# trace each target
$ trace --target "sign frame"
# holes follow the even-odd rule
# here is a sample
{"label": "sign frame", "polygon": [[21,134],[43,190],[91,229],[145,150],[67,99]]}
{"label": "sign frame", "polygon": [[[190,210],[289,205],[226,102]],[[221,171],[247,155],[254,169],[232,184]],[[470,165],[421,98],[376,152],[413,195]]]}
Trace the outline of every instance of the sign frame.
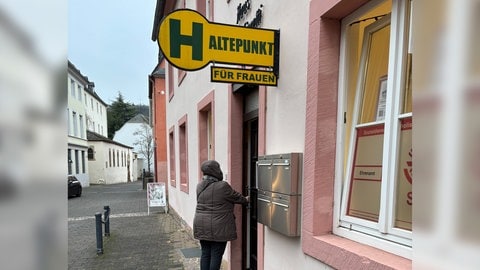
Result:
{"label": "sign frame", "polygon": [[[246,84],[251,85],[255,85],[278,86],[278,77],[271,71],[263,70],[247,69],[228,67],[211,66],[210,71],[211,69],[211,82],[236,83]],[[250,77],[253,75],[256,80],[258,74],[261,79],[265,79],[266,82],[263,83],[259,81],[253,81],[248,79],[240,80],[246,76]],[[215,70],[218,70],[218,72],[226,72],[225,76],[219,76],[221,77],[216,76]],[[272,75],[275,78],[273,82],[269,83]],[[238,76],[239,74],[243,74],[239,80]]]}
{"label": "sign frame", "polygon": [[166,195],[166,190],[165,183],[155,182],[153,183],[147,183],[147,210],[149,216],[150,212],[150,208],[153,207],[164,207],[164,210],[166,214],[168,211],[168,205]]}
{"label": "sign frame", "polygon": [[[167,61],[173,66],[179,69],[189,71],[194,71],[202,69],[212,63],[217,63],[235,65],[245,65],[255,67],[263,67],[272,68],[278,80],[279,70],[280,30],[261,28],[251,28],[208,21],[202,14],[195,10],[189,9],[178,9],[171,12],[163,18],[159,28],[157,43],[161,52]],[[203,50],[208,51],[204,48],[205,39],[203,39],[203,25],[208,25],[212,28],[220,29],[224,28],[231,32],[235,33],[236,37],[230,37],[216,36],[221,43],[217,44],[229,44],[229,53],[225,48],[221,50],[217,49],[216,53],[211,55],[214,59],[203,59],[205,53]],[[254,49],[253,40],[245,39],[250,35],[256,37],[263,34],[271,35],[268,44],[261,44],[260,52],[264,52],[269,56],[260,55],[250,55],[246,53],[244,55],[249,57],[238,57],[242,60],[229,60],[229,54],[239,53],[239,48],[242,43],[251,42],[252,54]],[[180,51],[179,56],[181,53],[181,46],[191,46],[192,56],[195,55],[201,59],[194,59],[200,63],[188,66],[176,63],[171,58],[183,59],[171,56],[171,35],[178,34],[180,41],[175,42],[175,52]],[[188,25],[186,27],[192,28],[191,36],[185,35],[181,33],[181,28],[179,19],[174,18],[177,14],[179,17],[181,12],[187,12],[189,19],[195,17],[202,20],[202,26],[196,25],[192,19],[192,26]],[[173,28],[179,32],[171,33],[172,27],[170,24],[172,20],[179,20],[178,25]],[[262,62],[256,62],[263,60],[271,61],[273,65],[268,65]],[[209,47],[212,47],[212,40],[214,44],[217,40],[210,37]],[[199,46],[201,51],[201,57],[193,46]],[[197,38],[201,33],[202,41],[200,45]],[[207,33],[204,35],[208,36],[209,31],[205,30]],[[272,50],[271,60],[270,58],[270,50]],[[264,43],[266,41],[259,41]],[[252,60],[248,62],[245,61]]]}

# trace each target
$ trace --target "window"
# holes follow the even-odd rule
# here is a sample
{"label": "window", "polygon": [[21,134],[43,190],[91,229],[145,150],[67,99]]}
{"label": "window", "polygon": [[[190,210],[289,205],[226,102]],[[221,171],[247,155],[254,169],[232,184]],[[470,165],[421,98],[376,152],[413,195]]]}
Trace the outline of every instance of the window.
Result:
{"label": "window", "polygon": [[[209,159],[214,159],[214,130],[213,109],[214,93],[212,90],[198,105],[198,119],[199,153],[199,169],[202,162]],[[199,171],[199,179],[201,179],[201,172]]]}
{"label": "window", "polygon": [[71,155],[71,149],[68,149],[67,153],[68,159],[67,158],[68,168],[68,174],[71,175],[72,173],[72,164],[73,162],[71,158],[72,158]]}
{"label": "window", "polygon": [[[109,149],[109,155],[110,167],[112,167],[112,151],[113,150]],[[113,167],[115,163],[115,157],[113,154]]]}
{"label": "window", "polygon": [[91,105],[91,109],[93,112],[94,108],[93,103],[93,98],[91,98],[91,103],[90,101]]}
{"label": "window", "polygon": [[72,78],[70,81],[70,89],[72,97],[76,98],[75,97],[75,82]]}
{"label": "window", "polygon": [[175,187],[176,185],[176,175],[175,156],[175,148],[174,131],[174,127],[171,127],[169,131],[169,163],[170,181],[171,185]]}
{"label": "window", "polygon": [[82,101],[82,89],[81,85],[78,85],[77,87],[78,93],[78,97],[79,101]]}
{"label": "window", "polygon": [[85,106],[87,106],[88,105],[87,100],[87,96],[85,92],[84,94],[84,98]]}
{"label": "window", "polygon": [[[363,7],[342,21],[342,45],[340,71],[339,97],[339,105],[343,110],[345,118],[338,123],[338,133],[341,137],[337,150],[342,177],[338,178],[341,198],[337,228],[334,232],[348,238],[353,231],[376,237],[406,246],[411,246],[412,202],[412,142],[411,138],[412,118],[411,92],[407,74],[410,65],[408,48],[409,40],[409,9],[408,1],[377,1]],[[364,243],[373,244],[370,240],[375,237],[365,237]]]}
{"label": "window", "polygon": [[167,68],[168,76],[168,84],[169,100],[171,100],[173,98],[174,94],[174,89],[173,74],[173,70],[174,72],[173,66],[168,63],[167,62],[168,70]]}
{"label": "window", "polygon": [[196,0],[197,10],[200,13],[204,16],[210,21],[213,21],[213,14],[214,0]]}
{"label": "window", "polygon": [[80,135],[80,137],[82,138],[86,137],[84,135],[84,126],[83,119],[83,115],[79,115],[80,131],[79,129]]}
{"label": "window", "polygon": [[85,151],[81,151],[82,168],[82,173],[86,173],[86,169],[85,158]]}
{"label": "window", "polygon": [[117,162],[116,166],[119,167],[120,166],[119,151],[117,148]]}
{"label": "window", "polygon": [[93,147],[90,147],[88,150],[88,160],[95,160],[94,154],[94,150]]}
{"label": "window", "polygon": [[181,118],[178,124],[179,128],[179,156],[180,176],[180,187],[181,191],[188,193],[188,138],[187,119],[186,115]]}
{"label": "window", "polygon": [[73,134],[74,136],[78,136],[78,125],[77,116],[76,112],[72,112],[73,129],[74,133]]}
{"label": "window", "polygon": [[97,108],[97,113],[99,113],[99,104],[100,103],[96,102]]}
{"label": "window", "polygon": [[80,172],[80,163],[79,154],[79,150],[75,150],[75,170],[77,171],[75,171],[78,175]]}
{"label": "window", "polygon": [[68,130],[67,134],[70,135],[71,135],[71,125],[70,112],[68,108],[67,109],[67,126]]}

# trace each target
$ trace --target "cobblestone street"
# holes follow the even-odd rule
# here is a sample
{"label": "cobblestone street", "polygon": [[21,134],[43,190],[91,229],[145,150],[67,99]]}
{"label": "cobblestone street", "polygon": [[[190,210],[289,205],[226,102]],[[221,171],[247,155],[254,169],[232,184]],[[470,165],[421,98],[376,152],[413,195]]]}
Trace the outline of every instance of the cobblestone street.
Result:
{"label": "cobblestone street", "polygon": [[[142,181],[132,182],[132,183],[102,186],[94,185],[83,189],[82,197],[75,197],[68,200],[69,217],[68,222],[68,261],[69,269],[198,269],[200,249],[198,244],[172,213],[165,214],[162,208],[151,208],[150,216],[147,215],[146,191],[142,189]],[[98,212],[103,213],[103,207],[109,205],[111,210],[110,223],[110,237],[104,237],[104,255],[96,255],[95,220],[94,215]]]}

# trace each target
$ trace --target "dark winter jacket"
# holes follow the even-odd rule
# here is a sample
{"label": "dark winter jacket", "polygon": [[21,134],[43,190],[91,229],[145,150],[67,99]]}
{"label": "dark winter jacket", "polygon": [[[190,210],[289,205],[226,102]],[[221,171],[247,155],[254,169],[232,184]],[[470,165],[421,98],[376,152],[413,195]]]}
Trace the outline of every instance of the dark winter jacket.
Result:
{"label": "dark winter jacket", "polygon": [[237,192],[226,182],[209,175],[205,175],[202,180],[197,186],[197,205],[193,225],[194,237],[199,240],[218,241],[226,241],[235,240],[237,237],[234,212],[234,204],[248,204],[247,199],[241,194]]}

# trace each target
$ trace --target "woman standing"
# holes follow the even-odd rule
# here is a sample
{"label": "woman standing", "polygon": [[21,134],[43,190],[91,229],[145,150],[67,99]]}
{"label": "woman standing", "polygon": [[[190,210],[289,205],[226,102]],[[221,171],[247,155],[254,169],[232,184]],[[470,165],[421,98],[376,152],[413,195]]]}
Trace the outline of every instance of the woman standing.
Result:
{"label": "woman standing", "polygon": [[227,182],[223,181],[223,173],[218,162],[214,160],[208,160],[202,163],[201,168],[203,175],[202,181],[197,186],[196,192],[197,196],[197,206],[193,224],[194,238],[200,240],[202,252],[201,259],[201,270],[216,270],[220,269],[222,259],[225,248],[228,241],[235,240],[237,237],[234,212],[234,204],[248,204],[249,198],[235,191]]}

